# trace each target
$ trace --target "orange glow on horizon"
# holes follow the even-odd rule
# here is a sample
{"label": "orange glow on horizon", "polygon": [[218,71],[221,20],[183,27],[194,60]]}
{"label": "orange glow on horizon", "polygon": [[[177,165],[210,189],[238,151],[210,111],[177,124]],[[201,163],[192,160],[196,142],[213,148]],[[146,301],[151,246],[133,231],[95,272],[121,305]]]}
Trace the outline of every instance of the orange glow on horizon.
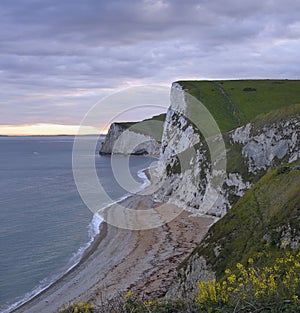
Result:
{"label": "orange glow on horizon", "polygon": [[67,125],[40,123],[35,124],[11,125],[0,125],[0,135],[15,136],[20,136],[43,135],[76,135],[80,128],[80,135],[96,134],[100,134],[102,131],[95,127],[90,126],[90,127],[85,126],[81,127],[78,125]]}

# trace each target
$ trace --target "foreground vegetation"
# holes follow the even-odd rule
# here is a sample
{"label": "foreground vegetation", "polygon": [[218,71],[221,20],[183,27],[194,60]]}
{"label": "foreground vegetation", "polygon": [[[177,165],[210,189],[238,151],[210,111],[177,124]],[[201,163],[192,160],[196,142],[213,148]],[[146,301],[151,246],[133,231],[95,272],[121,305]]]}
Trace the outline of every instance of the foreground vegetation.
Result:
{"label": "foreground vegetation", "polygon": [[199,291],[197,296],[193,299],[175,299],[177,300],[163,299],[149,300],[143,301],[135,296],[131,291],[99,307],[92,307],[91,305],[80,302],[76,304],[71,304],[60,310],[61,313],[140,313],[148,312],[159,313],[191,312],[206,313],[214,313],[218,312],[229,313],[249,313],[259,312],[280,313],[284,312],[289,313],[300,312],[300,252],[291,251],[283,249],[279,252],[281,256],[274,259],[272,253],[267,245],[265,252],[248,259],[247,264],[237,263],[234,269],[226,269],[224,278],[220,280],[200,281],[198,284]]}
{"label": "foreground vegetation", "polygon": [[204,312],[296,312],[296,309],[300,310],[300,253],[295,253],[287,251],[281,255],[283,256],[274,259],[271,252],[258,253],[254,258],[249,258],[246,265],[237,262],[235,269],[226,269],[224,278],[220,281],[214,280],[198,283],[199,290],[199,294],[196,301]]}

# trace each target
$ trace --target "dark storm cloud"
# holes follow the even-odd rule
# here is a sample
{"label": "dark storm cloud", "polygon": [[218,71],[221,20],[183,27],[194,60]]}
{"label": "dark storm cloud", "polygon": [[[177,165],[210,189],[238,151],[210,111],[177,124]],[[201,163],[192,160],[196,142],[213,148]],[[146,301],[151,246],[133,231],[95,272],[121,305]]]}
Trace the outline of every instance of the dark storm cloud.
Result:
{"label": "dark storm cloud", "polygon": [[[98,99],[115,89],[134,84],[153,83],[161,83],[168,84],[177,79],[202,78],[243,78],[247,77],[300,78],[300,62],[297,56],[300,46],[300,1],[256,0],[249,1],[231,0],[226,1],[200,0],[127,0],[102,1],[98,0],[75,1],[41,0],[1,0],[0,5],[0,77],[2,90],[0,98],[1,106],[0,124],[31,122],[78,122],[83,113]],[[63,114],[63,108],[68,109],[68,113]]]}

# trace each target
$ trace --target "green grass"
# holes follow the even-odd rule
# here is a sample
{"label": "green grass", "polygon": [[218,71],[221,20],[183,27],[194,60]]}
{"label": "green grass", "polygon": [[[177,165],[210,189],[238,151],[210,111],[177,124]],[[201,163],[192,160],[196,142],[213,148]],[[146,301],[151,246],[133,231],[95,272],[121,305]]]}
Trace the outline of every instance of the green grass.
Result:
{"label": "green grass", "polygon": [[142,121],[134,122],[121,122],[115,123],[119,125],[120,125],[125,128],[127,129],[128,128],[132,126],[141,122],[148,121],[162,121],[162,123],[165,119],[166,115],[165,113],[161,113],[163,114],[156,115],[150,118],[146,119]]}
{"label": "green grass", "polygon": [[126,129],[130,129],[132,131],[143,134],[148,135],[154,138],[159,142],[161,142],[162,135],[163,131],[163,123],[165,119],[166,115],[167,114],[160,114],[144,120],[139,122],[125,122],[115,123]]}
{"label": "green grass", "polygon": [[[215,84],[215,82],[209,81],[186,81],[182,82],[179,82],[188,93],[202,102],[212,115],[216,121],[220,128],[221,132],[224,132],[239,126],[238,119],[232,114],[233,110],[230,104],[219,90]],[[191,116],[193,120],[199,120],[202,118],[201,113],[195,104],[191,109]]]}
{"label": "green grass", "polygon": [[[207,108],[213,116],[218,124],[222,132],[226,132],[249,122],[259,115],[294,104],[300,103],[300,80],[227,80],[225,81],[179,81],[178,83],[190,94],[200,100]],[[199,112],[193,108],[192,116],[195,118]]]}

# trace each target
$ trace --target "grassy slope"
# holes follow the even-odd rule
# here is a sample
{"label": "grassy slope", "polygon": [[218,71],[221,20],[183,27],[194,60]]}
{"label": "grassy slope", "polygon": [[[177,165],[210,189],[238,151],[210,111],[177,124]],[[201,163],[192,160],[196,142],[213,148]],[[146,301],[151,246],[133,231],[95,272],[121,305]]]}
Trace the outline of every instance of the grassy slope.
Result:
{"label": "grassy slope", "polygon": [[[239,80],[229,81],[179,81],[180,85],[193,96],[200,100],[204,104],[214,117],[222,132],[226,132],[249,122],[258,115],[293,104],[300,103],[300,80]],[[253,91],[245,91],[244,88],[251,88]],[[195,111],[194,116],[198,113]]]}
{"label": "grassy slope", "polygon": [[[165,119],[166,114],[165,113],[161,113],[163,114],[156,115],[150,118],[146,119],[142,121],[141,122],[146,121],[156,120],[157,121],[164,121]],[[128,128],[140,122],[117,122],[119,123],[115,123],[119,125],[120,125],[125,128],[127,129]]]}
{"label": "grassy slope", "polygon": [[[194,250],[193,254],[203,255],[213,267],[219,278],[226,268],[233,268],[237,262],[246,262],[249,257],[253,256],[256,252],[261,251],[265,248],[266,240],[262,239],[267,236],[271,251],[275,255],[279,250],[279,246],[282,239],[278,230],[282,226],[291,225],[291,229],[298,235],[300,231],[299,219],[300,213],[300,160],[286,166],[290,169],[285,172],[281,170],[286,167],[281,166],[270,171],[255,184],[231,209],[222,219],[212,226],[207,235],[200,245]],[[217,247],[221,247],[220,254],[216,256],[214,250]]]}

